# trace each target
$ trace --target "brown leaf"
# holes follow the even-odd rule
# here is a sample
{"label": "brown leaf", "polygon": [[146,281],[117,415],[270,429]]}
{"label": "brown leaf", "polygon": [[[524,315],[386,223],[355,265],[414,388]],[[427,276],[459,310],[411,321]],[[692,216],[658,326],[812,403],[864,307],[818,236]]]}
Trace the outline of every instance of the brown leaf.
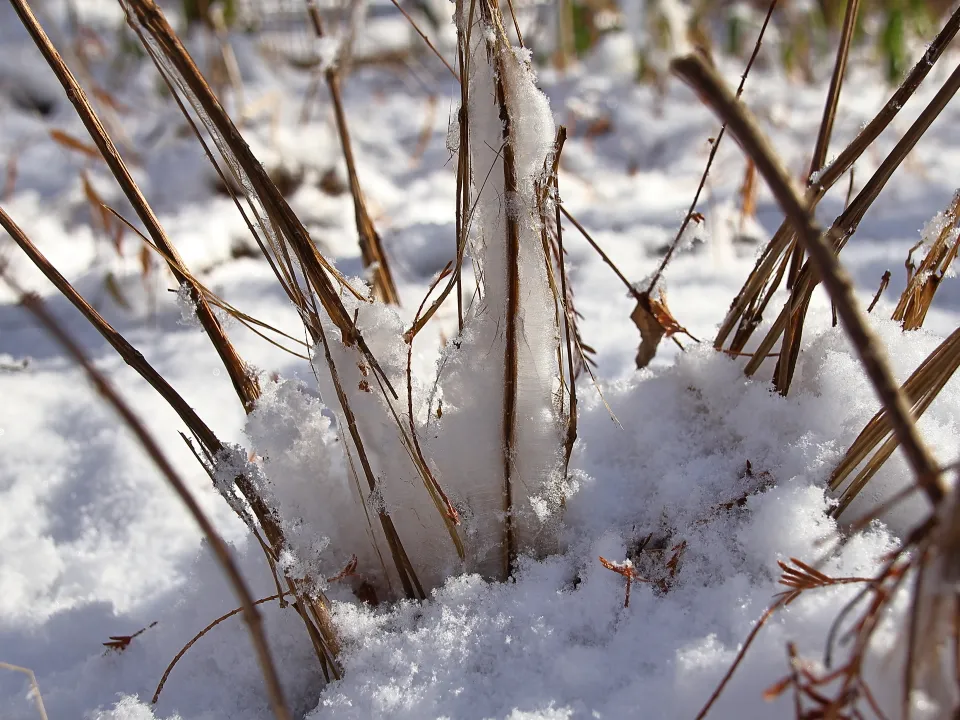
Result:
{"label": "brown leaf", "polygon": [[636,357],[636,363],[638,370],[646,367],[655,356],[659,344],[665,333],[664,329],[650,309],[649,297],[644,294],[639,300],[630,317],[640,331],[641,340]]}
{"label": "brown leaf", "polygon": [[684,334],[696,341],[694,337],[673,317],[666,304],[666,299],[664,294],[660,291],[658,300],[645,293],[641,293],[637,298],[637,305],[630,317],[641,332],[641,342],[637,352],[636,361],[638,369],[646,367],[655,355],[660,342],[664,337],[668,338],[678,333]]}

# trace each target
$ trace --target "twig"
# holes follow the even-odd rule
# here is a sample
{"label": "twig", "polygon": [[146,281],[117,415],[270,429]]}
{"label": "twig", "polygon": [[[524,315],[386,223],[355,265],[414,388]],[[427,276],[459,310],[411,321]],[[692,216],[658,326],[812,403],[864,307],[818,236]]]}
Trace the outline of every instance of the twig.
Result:
{"label": "twig", "polygon": [[632,297],[639,298],[641,294],[634,286],[624,275],[616,265],[596,242],[584,227],[566,208],[562,203],[558,203],[559,210],[577,229],[601,258],[611,269],[625,286]]}
{"label": "twig", "polygon": [[872,312],[880,299],[883,293],[888,286],[891,279],[891,274],[890,270],[886,270],[883,274],[877,291],[867,310],[868,314]]}
{"label": "twig", "polygon": [[449,63],[437,49],[428,37],[419,27],[414,20],[400,4],[397,0],[391,0],[392,4],[399,10],[418,34],[424,41],[430,49],[441,61],[459,84],[461,78]]}

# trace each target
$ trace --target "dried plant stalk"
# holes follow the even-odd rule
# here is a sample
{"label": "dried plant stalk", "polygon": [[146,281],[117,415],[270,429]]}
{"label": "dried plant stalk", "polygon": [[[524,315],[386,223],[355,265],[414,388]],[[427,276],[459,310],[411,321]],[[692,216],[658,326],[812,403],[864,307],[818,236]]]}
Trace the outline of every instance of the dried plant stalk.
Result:
{"label": "dried plant stalk", "polygon": [[[899,446],[899,441],[895,435],[886,409],[881,409],[867,424],[830,476],[829,486],[832,491],[837,492],[863,462],[867,461],[858,474],[849,482],[840,495],[838,504],[832,511],[832,516],[839,517]],[[919,418],[933,402],[960,366],[960,330],[956,330],[927,357],[902,386],[902,391],[910,400],[914,417]]]}
{"label": "dried plant stalk", "polygon": [[[205,296],[183,264],[175,248],[166,236],[155,215],[130,174],[116,148],[76,80],[40,26],[26,0],[17,0],[14,6],[23,23],[60,81],[100,152],[146,228],[155,246],[160,249],[176,279],[190,288],[200,321],[218,352],[246,411],[251,412],[260,391],[256,377],[249,373],[210,307]],[[237,486],[248,502],[267,536],[272,556],[267,555],[272,567],[284,544],[282,530],[253,483],[241,475],[237,480]],[[309,627],[311,634],[318,634],[324,638],[323,647],[317,656],[325,670],[331,668],[335,677],[338,673],[335,660],[339,647],[324,597],[308,598],[298,591],[304,607],[310,607],[318,623],[318,628]],[[181,415],[191,428],[201,440],[208,458],[214,462],[224,447],[191,410]],[[139,356],[138,368],[157,389],[161,387],[159,374],[146,372],[145,361]],[[174,394],[168,386],[162,394],[172,404]],[[109,328],[105,323],[99,324],[88,316],[101,333]],[[120,354],[128,359],[135,356],[127,350]],[[187,405],[180,398],[178,413]],[[295,581],[287,578],[292,589]],[[60,278],[60,289],[66,281]],[[117,334],[109,329],[116,340]]]}
{"label": "dried plant stalk", "polygon": [[[279,190],[253,155],[160,10],[152,0],[120,0],[128,17],[161,73],[176,93],[181,93],[195,110],[240,186],[245,189],[247,205],[257,222],[248,224],[291,300],[300,311],[305,327],[315,342],[323,344],[334,386],[339,386],[337,369],[329,352],[329,340],[322,326],[321,307],[339,331],[344,345],[359,351],[361,359],[370,364],[387,401],[399,397],[367,346],[340,298],[340,289],[346,289],[362,300],[367,300],[353,291],[332,265],[317,251],[303,225],[289,207]],[[396,570],[409,597],[422,597],[423,593],[392,521],[386,513],[381,513],[380,522]],[[369,462],[360,430],[350,419],[354,417],[348,394],[337,387],[338,403],[368,486],[372,488],[377,483]],[[265,233],[265,239],[256,234],[257,226]],[[339,290],[331,277],[340,283]]]}
{"label": "dried plant stalk", "polygon": [[[847,208],[834,222],[828,233],[834,254],[839,253],[856,231],[861,220],[886,184],[926,131],[960,89],[960,66],[959,64],[938,92]],[[785,395],[788,390],[799,354],[800,336],[813,291],[819,282],[815,268],[806,262],[798,277],[787,303],[758,347],[758,353],[745,369],[747,375],[754,374],[762,362],[762,356],[771,351],[789,323],[791,327],[791,341],[788,347],[782,347],[775,377],[776,388]],[[781,368],[786,362],[786,372]]]}
{"label": "dried plant stalk", "polygon": [[[279,720],[291,720],[292,716],[284,698],[282,687],[262,627],[262,622],[249,589],[231,555],[228,547],[176,471],[142,423],[108,381],[90,362],[76,343],[47,311],[38,297],[21,293],[22,304],[54,337],[83,369],[98,393],[118,414],[173,489],[184,503],[204,534],[218,562],[241,603],[244,616],[264,679],[273,714]],[[10,278],[5,278],[8,283],[12,285]]]}
{"label": "dried plant stalk", "polygon": [[198,318],[218,353],[241,401],[248,412],[259,395],[257,380],[249,372],[205,299],[183,271],[183,263],[176,249],[169,240],[155,215],[126,166],[117,149],[79,84],[36,19],[27,0],[11,0],[14,8],[38,48],[57,77],[105,161],[147,230],[155,245],[163,249],[170,268],[178,282],[190,287],[192,300],[196,306]]}
{"label": "dried plant stalk", "polygon": [[[808,177],[822,168],[826,160],[840,96],[860,6],[860,0],[847,0],[844,19],[828,92],[813,154],[811,159]],[[792,288],[803,259],[803,246],[795,245],[792,257],[787,286]]]}
{"label": "dried plant stalk", "polygon": [[[503,432],[503,469],[502,510],[504,514],[503,577],[509,576],[517,554],[517,543],[513,526],[514,460],[516,445],[518,362],[520,291],[519,262],[520,244],[520,230],[516,213],[507,212],[505,219],[505,235],[507,262],[505,329]],[[510,50],[499,7],[493,0],[480,0],[480,19],[491,28],[495,35],[493,43],[488,46],[488,56],[494,67],[495,97],[502,123],[502,158],[504,191],[510,196],[518,193],[518,179],[511,123],[513,110],[506,99],[504,53]]]}
{"label": "dried plant stalk", "polygon": [[[952,15],[900,86],[874,118],[839,155],[834,161],[810,178],[807,192],[810,203],[814,208],[830,188],[842,177],[894,119],[938,61],[960,29],[960,8]],[[792,228],[788,220],[784,220],[757,262],[741,290],[734,299],[714,341],[714,347],[721,350],[736,327],[737,332],[728,348],[738,353],[744,349],[781,280],[786,268],[781,261],[793,242]]]}
{"label": "dried plant stalk", "polygon": [[892,425],[914,472],[917,485],[925,492],[935,506],[944,496],[936,463],[919,435],[906,397],[894,380],[881,343],[866,321],[858,306],[851,281],[843,269],[831,244],[832,232],[822,235],[815,222],[810,202],[801,195],[745,107],[733,96],[716,73],[697,56],[692,55],[674,60],[672,69],[696,89],[707,104],[726,121],[748,155],[752,158],[804,245],[812,263],[835,305],[844,327],[882,403],[889,413]]}
{"label": "dried plant stalk", "polygon": [[0,669],[19,672],[27,676],[31,686],[31,692],[41,720],[48,720],[48,718],[34,671],[30,669],[0,661]]}
{"label": "dried plant stalk", "polygon": [[[85,301],[76,290],[43,255],[9,216],[0,207],[0,225],[58,290],[66,297],[117,352],[121,358],[157,391],[177,414],[200,444],[205,457],[215,462],[227,449],[215,433],[197,414],[189,403],[150,365],[139,351],[134,347]],[[286,542],[278,521],[263,499],[252,479],[240,474],[234,481],[263,530],[269,544],[265,549],[272,571]],[[305,605],[310,605],[317,618],[317,632],[322,639],[318,652],[318,659],[335,677],[339,675],[335,659],[339,652],[339,642],[329,617],[328,602],[322,594],[308,598],[298,589],[293,578],[287,578],[287,583]],[[248,521],[244,509],[228,496],[224,498],[243,520]]]}
{"label": "dried plant stalk", "polygon": [[[350,134],[340,87],[340,73],[334,65],[323,72],[333,104],[337,128],[348,174],[350,190],[354,204],[355,218],[362,259],[365,268],[372,268],[374,293],[379,299],[388,304],[400,305],[398,293],[387,256],[383,248],[382,241],[369,214],[357,171]],[[313,0],[307,0],[309,18],[318,38],[323,38],[325,34],[320,14]]]}
{"label": "dried plant stalk", "polygon": [[[907,284],[892,315],[892,319],[901,323],[904,330],[913,330],[922,326],[929,308],[942,281],[947,274],[960,249],[960,236],[957,231],[960,220],[960,190],[954,194],[950,205],[942,217],[942,224],[934,238],[925,238],[911,250],[905,263],[908,274]],[[913,265],[912,258],[913,254],[926,240],[933,240],[918,268]]]}

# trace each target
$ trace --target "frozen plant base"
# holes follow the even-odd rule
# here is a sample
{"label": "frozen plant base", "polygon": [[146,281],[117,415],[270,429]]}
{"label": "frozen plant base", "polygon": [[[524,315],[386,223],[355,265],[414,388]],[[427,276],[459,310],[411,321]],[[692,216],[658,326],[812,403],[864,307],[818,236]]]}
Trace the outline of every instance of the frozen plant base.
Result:
{"label": "frozen plant base", "polygon": [[[428,602],[375,610],[357,605],[341,590],[334,614],[346,645],[344,679],[322,690],[312,681],[310,652],[292,611],[264,605],[269,636],[295,706],[312,718],[500,718],[548,720],[585,717],[693,718],[726,671],[751,627],[779,591],[777,559],[817,560],[837,534],[821,484],[835,461],[876,408],[863,375],[839,329],[813,338],[801,360],[796,396],[785,400],[769,392],[765,383],[745,381],[737,363],[708,349],[692,351],[668,368],[657,368],[606,389],[606,398],[624,427],[616,427],[594,393],[582,416],[581,442],[574,455],[576,492],[566,505],[563,552],[540,562],[525,560],[514,582],[490,585],[473,574],[450,579]],[[165,663],[195,629],[229,607],[230,600],[208,558],[194,568],[183,603],[158,616],[167,633],[145,633],[124,657],[102,659],[98,654],[46,680],[45,697],[52,717],[110,701],[117,690],[147,698]],[[242,624],[224,623],[195,646],[175,670],[156,709],[156,718],[252,720],[269,716]],[[818,662],[836,613],[858,590],[856,586],[809,591],[764,627],[711,718],[770,718],[792,713],[790,694],[773,704],[762,700],[763,691],[787,674],[785,643],[795,641],[801,656]],[[652,533],[651,548],[687,544],[667,592],[636,582],[626,609],[623,578],[600,565],[598,556],[622,561],[639,540]],[[877,633],[868,656],[866,676],[883,707],[897,706],[907,595],[901,596]],[[821,569],[832,576],[870,576],[897,540],[878,525],[854,537]],[[947,389],[924,420],[924,431],[943,460],[951,456],[960,403],[955,385]],[[904,336],[892,322],[878,323],[901,378],[938,342],[924,331]],[[145,707],[127,698],[114,708],[90,715],[101,720],[153,718]],[[877,492],[891,491],[908,476],[896,458],[875,481]],[[661,578],[668,553],[633,556],[641,573]],[[248,545],[243,564],[261,578],[257,588],[267,595],[271,588],[256,549]],[[910,524],[922,507],[903,509],[893,522]],[[13,717],[29,717],[26,704]]]}

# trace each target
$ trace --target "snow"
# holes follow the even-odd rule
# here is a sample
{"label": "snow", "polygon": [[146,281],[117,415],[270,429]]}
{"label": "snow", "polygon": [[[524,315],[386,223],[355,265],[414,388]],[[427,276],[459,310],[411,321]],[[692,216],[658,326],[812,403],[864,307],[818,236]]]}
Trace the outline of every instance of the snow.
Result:
{"label": "snow", "polygon": [[[770,392],[771,359],[748,381],[740,360],[712,352],[709,339],[781,216],[765,187],[758,191],[756,216],[740,223],[737,196],[745,165],[734,141],[724,141],[689,236],[665,274],[672,313],[704,343],[682,353],[665,342],[651,368],[636,372],[632,298],[570,225],[564,225],[564,244],[584,340],[596,349],[600,391],[582,377],[578,441],[565,479],[556,450],[563,414],[554,401],[558,328],[531,196],[560,122],[570,125],[558,182],[563,201],[632,281],[652,274],[689,204],[718,126],[687,88],[672,81],[661,91],[632,83],[627,34],[615,34],[580,69],[531,71],[525,54],[502,49],[520,181],[517,196],[504,199],[500,126],[483,32],[475,34],[471,149],[477,213],[466,270],[466,333],[456,339],[456,302],[448,302],[412,344],[413,417],[428,463],[462,515],[468,558],[461,563],[391,412],[406,420],[406,393],[389,407],[356,353],[327,332],[342,384],[361,425],[378,486],[362,503],[343,448],[352,447],[321,348],[312,348],[312,363],[282,352],[233,322],[228,329],[241,354],[259,373],[264,396],[248,418],[173,280],[158,269],[142,275],[139,240],[128,231],[118,252],[98,227],[82,190],[82,169],[108,204],[133,217],[103,167],[49,139],[53,127],[83,139],[85,133],[8,6],[0,9],[0,172],[15,158],[15,184],[0,204],[55,264],[185,397],[230,448],[230,468],[246,467],[280,517],[291,548],[281,561],[294,576],[309,577],[329,596],[343,647],[344,678],[326,687],[297,613],[272,601],[260,606],[268,638],[297,718],[468,718],[695,717],[755,623],[781,590],[777,562],[799,558],[834,576],[869,576],[929,507],[916,495],[829,553],[841,536],[822,487],[833,467],[878,408],[870,386],[820,291],[814,297],[792,393],[785,399]],[[237,604],[195,525],[137,446],[54,343],[37,328],[0,283],[0,661],[33,669],[49,716],[126,720],[259,720],[271,714],[242,618],[230,617],[201,638],[173,669],[155,707],[149,702],[168,663],[196,633]],[[422,53],[415,72],[359,64],[343,85],[361,182],[399,280],[400,310],[344,300],[393,385],[406,389],[407,347],[401,339],[435,275],[453,255],[458,89],[439,62]],[[126,107],[120,124],[139,156],[132,170],[190,268],[234,306],[299,338],[303,328],[265,263],[249,257],[250,237],[147,63],[128,55],[113,69],[109,53],[89,66]],[[902,382],[959,322],[960,296],[951,278],[940,287],[924,329],[905,334],[888,318],[906,281],[902,265],[922,226],[929,236],[956,189],[958,109],[951,104],[882,195],[842,254],[865,306],[887,268],[895,273],[872,318]],[[321,247],[347,277],[361,275],[350,196],[322,179],[346,178],[325,90],[305,123],[299,119],[309,76],[263,58],[240,36],[235,45],[251,111],[242,130],[258,156],[296,179],[288,197]],[[232,549],[257,598],[277,593],[258,544],[177,435],[182,423],[2,236],[0,258],[22,285],[37,290],[152,430]],[[762,692],[788,674],[787,641],[820,670],[829,626],[858,585],[808,591],[764,627],[710,718],[789,717],[792,698],[766,702]],[[507,262],[499,239],[511,211],[521,226],[520,280],[524,291],[519,440],[525,551],[513,579],[497,584],[502,469],[503,304]],[[763,63],[753,70],[744,94],[794,173],[806,171],[827,86],[799,86]],[[336,577],[354,558],[379,589],[397,581],[378,559],[377,503],[389,510],[431,596],[425,602],[358,603],[358,577]],[[869,649],[866,677],[884,707],[897,708],[909,590],[898,595]],[[887,93],[876,70],[854,64],[838,116],[832,155],[884,104]],[[919,424],[940,463],[957,461],[960,391],[954,379]],[[354,60],[373,50],[421,42],[387,5],[376,3],[356,40]],[[862,184],[946,75],[939,66],[856,171]],[[898,452],[843,517],[854,521],[906,485],[910,473]],[[38,717],[23,674],[0,670],[0,702],[5,720]],[[99,3],[80,2],[77,11],[104,38],[114,38],[121,15]],[[821,203],[821,221],[840,213],[846,188],[845,181]],[[914,717],[939,717],[937,698],[916,694]],[[601,564],[599,557],[637,572],[624,608],[626,578]],[[148,627],[120,653],[101,643]],[[23,107],[23,95],[51,102],[48,116]],[[65,21],[65,5],[50,1],[44,23]],[[743,63],[721,58],[720,71],[734,83]],[[592,135],[585,126],[607,116],[610,130]],[[627,12],[631,36],[643,14]],[[682,4],[662,2],[665,14],[682,12]],[[447,28],[439,48],[453,58]],[[430,3],[444,20],[453,6]],[[127,306],[106,285],[111,276]]]}

